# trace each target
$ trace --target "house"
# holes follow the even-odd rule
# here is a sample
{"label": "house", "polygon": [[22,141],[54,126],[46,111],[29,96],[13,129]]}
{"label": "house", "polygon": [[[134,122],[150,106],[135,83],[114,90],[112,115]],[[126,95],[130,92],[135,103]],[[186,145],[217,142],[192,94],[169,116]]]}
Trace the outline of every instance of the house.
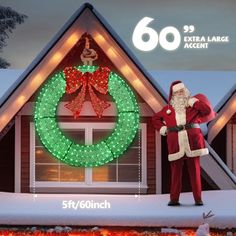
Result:
{"label": "house", "polygon": [[227,165],[234,175],[236,175],[236,83],[229,92],[225,96],[217,106],[218,115],[209,125],[209,129],[207,139],[216,152],[221,158],[223,162]]}
{"label": "house", "polygon": [[[0,191],[5,191],[23,193],[86,193],[94,194],[98,193],[121,194],[144,194],[167,193],[169,189],[169,172],[167,159],[161,157],[167,156],[166,142],[152,127],[151,118],[155,112],[159,111],[166,101],[163,91],[157,84],[153,85],[153,80],[143,67],[99,13],[89,4],[84,4],[71,18],[38,56],[22,74],[13,88],[2,101],[0,109],[0,130],[1,134],[0,147]],[[137,134],[127,150],[116,159],[98,167],[76,167],[57,160],[52,153],[47,151],[40,141],[39,134],[35,128],[35,105],[40,93],[55,74],[60,74],[66,67],[83,65],[81,56],[88,42],[90,48],[97,53],[96,59],[92,62],[94,66],[107,67],[122,79],[132,91],[139,106],[140,122]],[[107,93],[97,95],[111,105],[103,113],[102,117],[98,118],[91,105],[89,96],[85,95],[85,100],[78,119],[74,119],[73,113],[64,106],[75,98],[71,95],[65,94],[58,104],[56,121],[63,133],[81,145],[91,145],[102,140],[110,135],[116,124],[118,115],[115,103]],[[236,181],[228,172],[229,168],[217,160],[214,150],[209,146],[210,152],[209,156],[203,160],[202,166],[203,186],[205,190],[216,189],[234,189]],[[184,190],[189,192],[189,184],[185,181]],[[212,170],[212,166],[221,173]]]}

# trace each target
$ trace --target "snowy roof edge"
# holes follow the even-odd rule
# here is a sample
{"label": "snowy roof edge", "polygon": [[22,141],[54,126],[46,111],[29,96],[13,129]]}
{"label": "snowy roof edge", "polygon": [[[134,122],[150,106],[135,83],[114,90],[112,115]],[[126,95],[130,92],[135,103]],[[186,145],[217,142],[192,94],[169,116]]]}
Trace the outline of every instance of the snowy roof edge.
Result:
{"label": "snowy roof edge", "polygon": [[233,95],[236,91],[236,82],[235,84],[225,95],[218,103],[214,108],[216,112],[219,112]]}

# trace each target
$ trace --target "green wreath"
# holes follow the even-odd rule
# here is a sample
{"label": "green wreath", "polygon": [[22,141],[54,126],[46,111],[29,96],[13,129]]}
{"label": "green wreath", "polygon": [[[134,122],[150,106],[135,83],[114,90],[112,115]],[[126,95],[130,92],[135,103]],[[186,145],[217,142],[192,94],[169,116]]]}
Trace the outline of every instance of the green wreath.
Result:
{"label": "green wreath", "polygon": [[[115,73],[111,72],[109,73],[108,84],[108,92],[113,98],[118,110],[118,119],[115,127],[110,136],[96,144],[92,145],[81,145],[68,138],[59,127],[56,117],[58,103],[65,92],[66,84],[65,76],[63,72],[59,72],[49,79],[47,83],[41,89],[36,101],[34,116],[36,131],[42,143],[45,147],[54,157],[67,164],[74,166],[89,167],[100,166],[113,160],[123,154],[131,144],[136,134],[139,127],[139,107],[133,92],[124,80]],[[76,69],[83,73],[87,72],[91,73],[95,72],[98,67],[92,66],[77,66]]]}

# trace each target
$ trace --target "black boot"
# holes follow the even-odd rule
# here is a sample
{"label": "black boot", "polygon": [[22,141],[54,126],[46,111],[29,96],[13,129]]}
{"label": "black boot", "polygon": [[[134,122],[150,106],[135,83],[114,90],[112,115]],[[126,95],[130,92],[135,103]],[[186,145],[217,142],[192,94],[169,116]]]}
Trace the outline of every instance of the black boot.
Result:
{"label": "black boot", "polygon": [[174,201],[170,200],[168,204],[168,206],[180,206],[180,205],[179,201]]}
{"label": "black boot", "polygon": [[198,200],[196,201],[195,202],[196,207],[197,206],[201,206],[204,205],[202,200]]}

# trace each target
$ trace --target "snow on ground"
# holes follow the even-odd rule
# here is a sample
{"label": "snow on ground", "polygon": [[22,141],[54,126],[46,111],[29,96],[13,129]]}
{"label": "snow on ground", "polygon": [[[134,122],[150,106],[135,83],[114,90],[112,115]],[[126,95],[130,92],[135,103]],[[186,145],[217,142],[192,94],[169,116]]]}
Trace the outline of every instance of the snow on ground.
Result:
{"label": "snow on ground", "polygon": [[[169,199],[169,194],[157,195],[145,195],[141,196],[129,195],[108,195],[68,194],[39,194],[35,195],[31,194],[11,193],[0,193],[0,225],[66,225],[87,226],[91,225],[102,226],[141,226],[150,227],[154,226],[159,227],[198,227],[203,221],[202,216],[203,212],[207,213],[211,210],[216,215],[208,220],[211,228],[236,228],[236,207],[235,203],[236,197],[236,190],[220,190],[218,191],[203,191],[204,206],[197,206],[193,205],[193,200],[192,193],[182,193],[179,201],[183,204],[179,207],[170,207],[166,205]],[[76,209],[72,208],[63,208],[63,205],[69,207],[68,203],[75,204],[80,201],[87,201],[88,206],[84,208],[83,202],[81,206]],[[98,208],[97,203],[104,203],[105,199],[109,204],[106,209]]]}

